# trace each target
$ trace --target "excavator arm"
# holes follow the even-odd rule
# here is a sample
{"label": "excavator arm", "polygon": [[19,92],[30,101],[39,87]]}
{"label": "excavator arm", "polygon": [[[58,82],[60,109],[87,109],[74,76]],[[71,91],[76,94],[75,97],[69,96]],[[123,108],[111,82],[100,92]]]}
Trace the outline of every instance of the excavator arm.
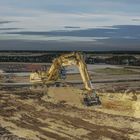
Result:
{"label": "excavator arm", "polygon": [[47,84],[47,81],[55,81],[59,79],[59,76],[61,68],[64,67],[72,65],[74,65],[78,67],[85,87],[85,89],[90,90],[92,90],[92,85],[90,80],[89,75],[86,64],[85,63],[81,54],[77,52],[73,52],[73,53],[61,55],[61,56],[53,60],[53,63],[50,68],[49,71],[39,71],[31,74],[30,77],[30,82],[34,82],[35,83],[40,81],[40,82],[44,80]]}
{"label": "excavator arm", "polygon": [[51,67],[48,72],[48,77],[47,79],[48,81],[57,80],[59,76],[59,72],[62,66],[64,67],[68,66],[73,65],[77,66],[79,69],[79,73],[80,71],[81,77],[82,79],[86,90],[92,90],[92,87],[91,82],[89,76],[89,75],[86,64],[85,63],[81,54],[77,52],[72,52],[74,53],[68,54],[63,55],[58,58],[55,59]]}

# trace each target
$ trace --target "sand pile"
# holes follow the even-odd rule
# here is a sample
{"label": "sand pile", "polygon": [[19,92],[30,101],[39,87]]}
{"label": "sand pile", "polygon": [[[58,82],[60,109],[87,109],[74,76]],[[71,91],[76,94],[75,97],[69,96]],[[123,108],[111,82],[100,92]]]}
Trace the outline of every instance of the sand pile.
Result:
{"label": "sand pile", "polygon": [[83,91],[82,90],[70,87],[50,87],[47,92],[49,97],[50,97],[54,100],[58,102],[62,102],[68,104],[76,105],[80,105],[82,104],[81,102],[83,98],[83,93],[82,93]]}
{"label": "sand pile", "polygon": [[136,101],[138,102],[134,102],[132,108],[133,106],[134,113],[134,117],[139,118],[140,118],[140,101]]}

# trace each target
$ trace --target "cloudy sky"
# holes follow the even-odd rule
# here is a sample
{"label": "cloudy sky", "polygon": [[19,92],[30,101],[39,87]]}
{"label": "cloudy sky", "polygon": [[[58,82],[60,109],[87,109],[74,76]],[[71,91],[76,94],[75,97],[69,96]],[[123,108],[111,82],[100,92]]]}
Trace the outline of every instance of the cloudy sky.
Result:
{"label": "cloudy sky", "polygon": [[0,0],[0,50],[83,50],[96,51],[127,50],[131,51],[140,50],[140,0]]}

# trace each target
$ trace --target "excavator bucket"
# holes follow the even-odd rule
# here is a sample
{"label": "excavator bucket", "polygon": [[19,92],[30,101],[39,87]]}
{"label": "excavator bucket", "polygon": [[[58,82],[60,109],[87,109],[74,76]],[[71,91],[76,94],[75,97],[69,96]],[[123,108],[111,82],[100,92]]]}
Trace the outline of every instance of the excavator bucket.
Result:
{"label": "excavator bucket", "polygon": [[96,93],[94,90],[93,94],[89,95],[91,94],[86,94],[83,100],[84,104],[87,106],[101,105],[101,100],[100,102],[99,95],[98,97]]}
{"label": "excavator bucket", "polygon": [[95,97],[91,96],[86,96],[83,100],[85,105],[88,106],[101,105],[101,102],[98,96]]}

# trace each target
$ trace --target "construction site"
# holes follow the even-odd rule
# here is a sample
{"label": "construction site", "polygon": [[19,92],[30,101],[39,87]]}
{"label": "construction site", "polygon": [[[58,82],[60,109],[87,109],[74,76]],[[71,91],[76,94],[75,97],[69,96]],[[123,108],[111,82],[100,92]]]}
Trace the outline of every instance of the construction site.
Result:
{"label": "construction site", "polygon": [[85,63],[85,57],[83,53],[75,52],[70,53],[64,53],[56,57],[56,54],[51,63],[47,62],[39,62],[35,63],[27,62],[0,62],[0,140],[139,140],[140,138],[140,67],[127,64],[120,65],[100,63],[101,64],[89,64]]}

